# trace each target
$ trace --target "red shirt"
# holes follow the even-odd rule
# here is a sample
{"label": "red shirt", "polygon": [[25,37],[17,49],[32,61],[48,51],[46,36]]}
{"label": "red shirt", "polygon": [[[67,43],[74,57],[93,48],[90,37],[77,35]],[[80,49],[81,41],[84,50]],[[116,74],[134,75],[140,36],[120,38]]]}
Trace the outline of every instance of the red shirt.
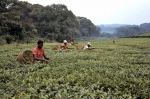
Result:
{"label": "red shirt", "polygon": [[60,46],[64,49],[67,49],[68,48],[67,44],[65,44],[67,45],[63,44]]}
{"label": "red shirt", "polygon": [[45,54],[43,47],[42,49],[40,49],[37,47],[34,48],[32,53],[37,55],[38,58],[42,58]]}

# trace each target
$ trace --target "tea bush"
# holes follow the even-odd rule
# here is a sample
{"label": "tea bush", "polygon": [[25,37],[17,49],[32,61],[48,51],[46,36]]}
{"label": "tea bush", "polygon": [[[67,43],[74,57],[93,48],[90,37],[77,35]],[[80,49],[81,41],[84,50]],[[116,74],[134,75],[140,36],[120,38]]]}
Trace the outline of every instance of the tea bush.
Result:
{"label": "tea bush", "polygon": [[[97,48],[93,50],[76,50],[76,46],[68,46],[75,49],[61,50],[57,50],[55,51],[51,50],[54,45],[61,45],[58,43],[44,43],[44,47],[46,54],[52,58],[53,60],[47,64],[45,63],[41,63],[23,64],[16,62],[16,57],[25,50],[29,49],[32,50],[37,43],[27,44],[20,44],[20,46],[8,45],[0,46],[0,60],[0,98],[5,99],[67,99],[150,99],[150,44],[149,46],[150,39],[146,38],[135,38],[137,39],[129,38],[118,38],[114,44],[112,39],[103,39],[91,40],[92,47]],[[87,42],[78,42],[78,45],[86,45]]]}

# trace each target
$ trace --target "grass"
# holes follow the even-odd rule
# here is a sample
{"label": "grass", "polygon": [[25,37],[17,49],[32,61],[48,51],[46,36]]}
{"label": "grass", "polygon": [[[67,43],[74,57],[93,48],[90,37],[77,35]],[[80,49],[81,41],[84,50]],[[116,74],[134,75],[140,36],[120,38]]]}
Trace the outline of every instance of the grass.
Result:
{"label": "grass", "polygon": [[141,34],[140,36],[150,36],[150,32],[146,32],[148,33]]}

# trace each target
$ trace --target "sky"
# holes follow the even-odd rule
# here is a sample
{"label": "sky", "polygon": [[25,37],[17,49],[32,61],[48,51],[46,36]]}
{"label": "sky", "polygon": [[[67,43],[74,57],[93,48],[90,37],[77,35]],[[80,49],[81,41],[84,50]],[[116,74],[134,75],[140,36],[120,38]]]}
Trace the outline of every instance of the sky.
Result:
{"label": "sky", "polygon": [[105,24],[124,24],[139,25],[143,23],[150,23],[150,0],[18,0],[21,1],[26,1],[32,4],[39,4],[45,6],[53,4],[62,4],[66,5],[69,10],[70,10],[77,16],[85,17],[90,20],[96,25]]}

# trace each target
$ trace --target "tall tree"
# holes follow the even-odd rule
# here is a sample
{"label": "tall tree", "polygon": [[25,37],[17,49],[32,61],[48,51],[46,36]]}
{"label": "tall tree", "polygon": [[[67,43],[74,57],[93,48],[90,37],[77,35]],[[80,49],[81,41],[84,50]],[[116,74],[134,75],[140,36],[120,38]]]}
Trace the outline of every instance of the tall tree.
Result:
{"label": "tall tree", "polygon": [[81,31],[82,36],[87,36],[87,37],[99,35],[100,37],[100,28],[97,27],[91,22],[92,21],[84,17],[77,17],[78,20],[80,25],[79,27],[80,33]]}
{"label": "tall tree", "polygon": [[43,37],[47,37],[48,39],[55,40],[62,43],[63,39],[69,40],[77,35],[76,31],[74,31],[72,30],[78,26],[78,23],[75,16],[72,12],[73,11],[69,11],[65,5],[60,4],[56,5],[57,4],[51,4],[53,5],[48,5],[50,6],[43,7],[39,5],[34,5],[34,7],[31,13],[30,12],[30,17],[32,17],[34,19],[35,25],[37,29],[40,36]]}

